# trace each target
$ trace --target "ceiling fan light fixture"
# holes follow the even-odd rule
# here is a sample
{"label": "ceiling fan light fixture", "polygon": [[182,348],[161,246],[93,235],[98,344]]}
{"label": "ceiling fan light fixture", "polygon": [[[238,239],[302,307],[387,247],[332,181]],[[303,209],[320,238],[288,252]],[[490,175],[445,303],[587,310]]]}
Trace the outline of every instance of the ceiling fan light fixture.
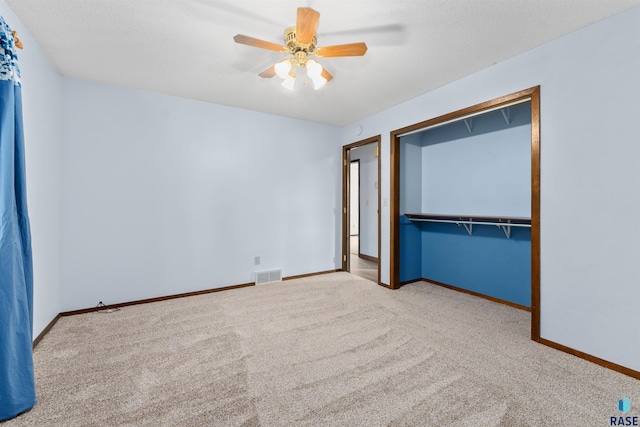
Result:
{"label": "ceiling fan light fixture", "polygon": [[317,90],[321,88],[326,84],[328,80],[321,76],[316,76],[318,77],[311,77],[311,79],[314,85],[314,89]]}
{"label": "ceiling fan light fixture", "polygon": [[307,75],[312,79],[314,79],[318,77],[321,77],[321,74],[323,69],[321,64],[320,64],[316,61],[312,59],[310,59],[306,61],[306,62]]}
{"label": "ceiling fan light fixture", "polygon": [[281,84],[285,89],[292,91],[294,91],[295,85],[295,81],[296,81],[295,77],[290,75],[291,74],[287,74],[287,75],[283,80]]}
{"label": "ceiling fan light fixture", "polygon": [[317,90],[324,86],[327,82],[327,79],[322,76],[323,68],[321,64],[314,60],[310,59],[306,63],[307,75],[312,81],[314,85],[314,89]]}
{"label": "ceiling fan light fixture", "polygon": [[274,69],[275,67],[275,72],[277,76],[283,79],[287,79],[292,68],[292,62],[289,58],[279,62],[275,64]]}

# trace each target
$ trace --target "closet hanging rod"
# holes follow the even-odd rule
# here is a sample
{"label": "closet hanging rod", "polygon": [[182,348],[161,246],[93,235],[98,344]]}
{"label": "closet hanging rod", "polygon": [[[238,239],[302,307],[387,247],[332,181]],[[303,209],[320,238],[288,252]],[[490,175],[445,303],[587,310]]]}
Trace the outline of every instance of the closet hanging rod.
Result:
{"label": "closet hanging rod", "polygon": [[416,218],[410,218],[411,221],[436,222],[443,223],[479,225],[485,225],[506,226],[527,227],[531,228],[531,224],[527,224],[506,222],[488,222],[484,221],[462,220],[440,220],[436,219]]}

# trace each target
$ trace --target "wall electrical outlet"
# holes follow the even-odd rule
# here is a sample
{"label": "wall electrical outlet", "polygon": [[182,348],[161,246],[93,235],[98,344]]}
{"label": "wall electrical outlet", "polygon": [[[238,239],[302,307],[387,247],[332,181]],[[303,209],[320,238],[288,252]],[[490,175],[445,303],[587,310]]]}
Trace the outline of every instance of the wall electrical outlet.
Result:
{"label": "wall electrical outlet", "polygon": [[260,263],[260,256],[255,256],[254,260],[254,264],[257,265],[261,264]]}

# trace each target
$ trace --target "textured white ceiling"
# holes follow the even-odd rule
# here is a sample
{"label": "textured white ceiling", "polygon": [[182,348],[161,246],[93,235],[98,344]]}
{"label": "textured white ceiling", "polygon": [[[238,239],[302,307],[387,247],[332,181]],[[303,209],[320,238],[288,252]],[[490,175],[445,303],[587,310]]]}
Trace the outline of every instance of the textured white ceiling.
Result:
{"label": "textured white ceiling", "polygon": [[[62,75],[140,89],[334,125],[345,125],[441,86],[640,3],[638,0],[315,0],[125,0],[6,0],[48,55]],[[281,44],[284,28],[295,25],[296,7],[312,7],[321,13],[318,31],[318,46],[365,41],[369,49],[364,57],[328,58],[319,61],[334,75],[335,79],[317,92],[308,84],[291,93],[280,86],[280,78],[262,79],[258,74],[286,55],[234,43],[233,36],[239,33]]]}

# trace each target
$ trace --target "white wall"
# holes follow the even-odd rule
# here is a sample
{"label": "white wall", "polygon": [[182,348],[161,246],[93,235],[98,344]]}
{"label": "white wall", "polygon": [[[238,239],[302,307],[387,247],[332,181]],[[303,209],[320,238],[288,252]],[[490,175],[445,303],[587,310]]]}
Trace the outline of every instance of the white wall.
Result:
{"label": "white wall", "polygon": [[[400,163],[401,167],[400,174],[400,180],[403,184],[400,188],[400,214],[411,213],[419,213],[423,212],[422,203],[423,198],[422,183],[423,170],[422,151],[420,134],[416,133],[402,137],[400,148]],[[383,197],[388,197],[383,191]]]}
{"label": "white wall", "polygon": [[378,143],[372,143],[366,145],[354,148],[350,150],[350,156],[351,160],[360,160],[360,244],[359,253],[377,258],[378,254],[378,192],[377,188],[378,174],[378,159],[374,154],[374,150]]}
{"label": "white wall", "polygon": [[389,283],[389,131],[527,88],[541,84],[541,337],[633,369],[640,370],[640,314],[637,258],[640,227],[637,222],[623,220],[640,216],[640,199],[636,196],[640,187],[638,129],[640,84],[640,6],[629,10],[479,72],[346,127],[343,132],[343,144],[354,142],[358,125],[364,130],[358,139],[382,134],[382,282]]}
{"label": "white wall", "polygon": [[22,82],[24,135],[25,139],[28,206],[31,226],[34,275],[34,313],[33,334],[34,338],[47,326],[60,311],[60,219],[61,207],[60,203],[61,187],[61,78],[31,35],[4,1],[0,0],[0,13],[11,28],[17,31],[25,49],[18,51]]}
{"label": "white wall", "polygon": [[[521,116],[528,115],[527,119],[513,122],[507,127],[499,110],[473,117],[474,130],[469,134],[464,123],[456,122],[423,133],[422,162],[422,212],[435,214],[531,218],[531,128],[530,121],[531,113],[529,108],[520,108],[517,112]],[[432,132],[439,133],[432,136]]]}
{"label": "white wall", "polygon": [[[64,78],[63,94],[63,210],[62,311],[95,306],[100,300],[107,304],[252,282],[254,271],[282,267],[284,276],[330,270],[340,266],[340,238],[335,232],[340,210],[341,152],[337,128],[195,101]],[[261,256],[261,265],[254,265],[254,256]]]}

